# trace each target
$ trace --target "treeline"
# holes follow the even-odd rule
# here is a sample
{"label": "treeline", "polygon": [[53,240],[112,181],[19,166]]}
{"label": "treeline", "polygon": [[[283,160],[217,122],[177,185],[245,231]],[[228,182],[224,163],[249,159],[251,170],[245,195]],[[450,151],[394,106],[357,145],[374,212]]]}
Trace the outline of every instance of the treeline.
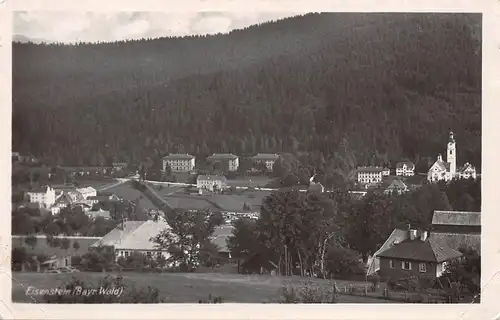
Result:
{"label": "treeline", "polygon": [[46,161],[76,164],[107,164],[115,158],[138,164],[147,157],[172,152],[189,152],[202,157],[217,152],[252,154],[259,152],[301,152],[312,158],[321,157],[344,176],[355,166],[408,159],[417,162],[444,152],[449,128],[457,135],[459,164],[468,161],[479,167],[481,163],[481,43],[476,30],[481,24],[480,15],[452,14],[345,14],[325,13],[302,16],[250,28],[227,35],[148,40],[104,44],[54,45],[13,44],[13,148],[22,152],[32,152]]}

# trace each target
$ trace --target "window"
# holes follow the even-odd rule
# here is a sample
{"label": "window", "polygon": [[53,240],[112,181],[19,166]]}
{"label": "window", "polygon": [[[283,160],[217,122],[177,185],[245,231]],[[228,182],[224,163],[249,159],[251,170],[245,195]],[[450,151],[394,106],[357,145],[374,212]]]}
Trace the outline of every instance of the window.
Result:
{"label": "window", "polygon": [[422,273],[426,272],[426,264],[424,263],[419,263],[419,272],[423,272]]}
{"label": "window", "polygon": [[390,268],[394,268],[394,261],[392,260],[389,261]]}
{"label": "window", "polygon": [[411,270],[411,263],[407,261],[402,261],[402,269],[405,270]]}
{"label": "window", "polygon": [[129,252],[127,251],[123,252],[125,253],[125,257],[128,257],[129,256]]}
{"label": "window", "polygon": [[147,251],[146,254],[149,259],[151,256],[151,252],[149,251]]}

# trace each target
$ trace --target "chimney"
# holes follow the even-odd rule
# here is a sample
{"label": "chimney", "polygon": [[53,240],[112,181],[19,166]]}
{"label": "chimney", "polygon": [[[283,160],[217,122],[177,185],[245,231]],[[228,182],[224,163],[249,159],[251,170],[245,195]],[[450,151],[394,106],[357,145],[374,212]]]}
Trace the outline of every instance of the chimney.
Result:
{"label": "chimney", "polygon": [[428,237],[428,233],[427,231],[423,231],[420,237],[420,238],[422,241],[426,241]]}
{"label": "chimney", "polygon": [[415,240],[417,236],[417,230],[413,229],[409,230],[409,232],[410,240]]}

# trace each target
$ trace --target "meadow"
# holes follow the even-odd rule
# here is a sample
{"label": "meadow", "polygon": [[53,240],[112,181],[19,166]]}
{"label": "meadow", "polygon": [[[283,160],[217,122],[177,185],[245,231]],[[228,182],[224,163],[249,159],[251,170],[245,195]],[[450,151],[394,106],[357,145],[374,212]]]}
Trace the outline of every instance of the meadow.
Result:
{"label": "meadow", "polygon": [[157,210],[158,208],[146,197],[138,190],[133,187],[130,183],[126,183],[110,188],[106,190],[106,192],[114,194],[119,197],[129,201],[134,201],[139,199],[139,207],[143,209],[153,209]]}
{"label": "meadow", "polygon": [[[276,302],[280,297],[280,289],[285,285],[298,285],[311,280],[313,284],[322,285],[328,284],[325,280],[296,277],[279,277],[252,275],[206,273],[147,273],[125,272],[120,274],[123,278],[126,286],[124,294],[131,290],[130,286],[142,287],[146,288],[150,286],[158,288],[161,296],[165,298],[166,302],[177,303],[196,303],[202,299],[206,300],[210,296],[222,296],[225,302],[234,303],[263,303]],[[29,285],[39,289],[48,289],[59,287],[70,281],[72,276],[97,285],[98,281],[104,277],[104,273],[96,273],[82,272],[71,274],[43,274],[14,272],[12,278],[12,301],[20,303],[32,303],[36,302],[37,297],[31,297],[25,294]],[[386,303],[386,300],[357,296],[339,295],[339,303]],[[338,281],[336,285],[345,285],[342,281]]]}

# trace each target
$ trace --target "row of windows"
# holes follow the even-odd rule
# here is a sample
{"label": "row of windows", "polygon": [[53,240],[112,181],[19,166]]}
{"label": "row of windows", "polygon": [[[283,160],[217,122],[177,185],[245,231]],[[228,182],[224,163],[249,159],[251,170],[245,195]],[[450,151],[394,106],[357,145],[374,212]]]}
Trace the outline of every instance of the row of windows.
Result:
{"label": "row of windows", "polygon": [[[120,251],[119,254],[119,256],[129,257],[133,251]],[[151,257],[153,256],[153,252],[151,251],[146,251],[146,255],[147,257]],[[161,252],[160,251],[156,251],[156,256],[160,256],[161,254]]]}
{"label": "row of windows", "polygon": [[[411,262],[407,261],[401,261],[401,269],[406,270],[412,270],[412,266]],[[419,272],[423,273],[427,272],[426,265],[426,263],[419,263]],[[390,268],[395,268],[395,264],[393,260],[389,260]]]}

